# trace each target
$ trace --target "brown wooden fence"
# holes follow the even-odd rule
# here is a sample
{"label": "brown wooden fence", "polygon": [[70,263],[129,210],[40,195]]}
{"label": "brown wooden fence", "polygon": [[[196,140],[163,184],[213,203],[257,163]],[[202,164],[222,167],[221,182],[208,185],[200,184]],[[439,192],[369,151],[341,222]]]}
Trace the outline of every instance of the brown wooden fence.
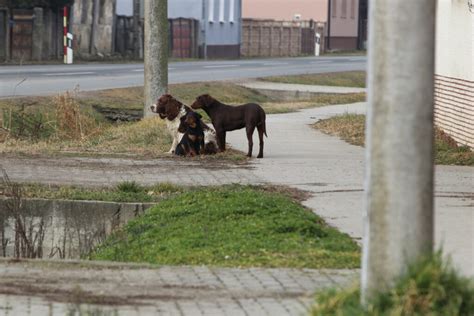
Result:
{"label": "brown wooden fence", "polygon": [[[281,21],[269,20],[243,19],[242,28],[242,36],[241,55],[245,57],[267,57],[290,56],[313,55],[315,47],[315,34],[320,33],[323,42],[325,23],[310,21]],[[324,41],[321,46],[322,50],[324,46]]]}

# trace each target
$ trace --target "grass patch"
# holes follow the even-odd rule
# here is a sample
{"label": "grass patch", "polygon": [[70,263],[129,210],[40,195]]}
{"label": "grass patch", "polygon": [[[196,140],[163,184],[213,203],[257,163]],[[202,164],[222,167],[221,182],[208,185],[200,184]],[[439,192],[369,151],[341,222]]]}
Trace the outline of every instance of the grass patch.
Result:
{"label": "grass patch", "polygon": [[0,152],[5,153],[40,154],[69,153],[96,154],[127,154],[131,153],[142,156],[157,156],[162,154],[168,150],[171,143],[171,138],[164,122],[158,118],[150,118],[134,123],[112,124],[105,123],[97,126],[94,133],[81,139],[72,139],[53,137],[37,139],[25,138],[6,137],[0,144]]}
{"label": "grass patch", "polygon": [[204,265],[250,267],[347,268],[359,267],[360,249],[350,237],[330,227],[320,218],[286,195],[246,186],[223,186],[225,187],[198,189],[164,200],[140,217],[131,221],[120,230],[113,234],[91,255],[91,259],[130,262],[146,262],[154,264],[183,265]]}
{"label": "grass patch", "polygon": [[311,100],[306,101],[286,102],[268,102],[261,104],[267,114],[276,114],[294,112],[298,110],[303,109],[319,107],[331,105],[342,104],[349,104],[359,102],[363,102],[367,99],[365,93],[353,93],[349,94],[322,94],[312,97]]}
{"label": "grass patch", "polygon": [[343,115],[335,116],[328,119],[320,120],[312,126],[329,135],[334,135],[339,137],[350,144],[360,146],[364,146],[365,138],[365,115],[351,114],[345,114]]}
{"label": "grass patch", "polygon": [[[319,121],[312,126],[327,134],[336,136],[353,145],[364,146],[365,140],[365,115],[351,114],[342,115]],[[442,165],[457,165],[474,166],[474,152],[466,146],[459,146],[454,139],[439,128],[435,128],[435,163]]]}
{"label": "grass patch", "polygon": [[345,316],[354,316],[403,315],[431,315],[436,316],[453,315],[468,316],[473,314],[474,308],[474,286],[471,279],[462,277],[453,269],[449,263],[444,263],[439,252],[431,258],[423,260],[409,267],[408,272],[396,281],[395,285],[391,291],[377,295],[369,304],[367,310],[360,305],[360,291],[359,286],[340,291],[332,290],[323,292],[317,295],[316,304],[311,313],[314,316],[328,316],[332,315]]}
{"label": "grass patch", "polygon": [[[112,188],[89,188],[70,186],[42,185],[40,184],[22,184],[22,197],[27,198],[54,199],[75,200],[90,200],[99,201],[122,202],[158,202],[164,198],[192,189],[174,185],[170,183],[161,183],[151,186],[142,186],[135,182],[123,182]],[[0,185],[0,196],[4,196],[7,190]]]}
{"label": "grass patch", "polygon": [[271,82],[312,85],[331,86],[351,87],[355,87],[364,88],[366,85],[366,71],[350,71],[348,72],[325,73],[323,74],[310,74],[287,76],[276,76],[261,78],[259,80]]}

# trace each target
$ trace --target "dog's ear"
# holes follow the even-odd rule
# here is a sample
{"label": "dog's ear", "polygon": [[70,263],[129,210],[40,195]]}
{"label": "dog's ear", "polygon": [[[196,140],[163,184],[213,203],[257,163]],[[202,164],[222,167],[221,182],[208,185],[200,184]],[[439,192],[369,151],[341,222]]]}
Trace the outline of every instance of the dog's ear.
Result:
{"label": "dog's ear", "polygon": [[174,98],[169,94],[164,94],[158,99],[157,103],[160,104],[164,105],[170,101],[170,100]]}
{"label": "dog's ear", "polygon": [[202,119],[202,115],[201,115],[197,112],[195,112],[195,114],[198,120]]}
{"label": "dog's ear", "polygon": [[168,101],[166,105],[166,114],[167,118],[171,121],[175,119],[178,115],[182,104],[177,100],[170,96],[171,97]]}

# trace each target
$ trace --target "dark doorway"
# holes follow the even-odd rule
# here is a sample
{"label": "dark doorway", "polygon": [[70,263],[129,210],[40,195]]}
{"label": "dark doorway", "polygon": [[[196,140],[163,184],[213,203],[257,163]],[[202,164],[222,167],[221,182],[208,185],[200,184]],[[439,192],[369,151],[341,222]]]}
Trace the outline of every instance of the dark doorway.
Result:
{"label": "dark doorway", "polygon": [[368,36],[367,37],[368,31],[368,0],[360,0],[359,5],[359,15],[358,36],[358,44],[357,42],[358,49],[366,49],[366,44]]}
{"label": "dark doorway", "polygon": [[6,52],[7,36],[7,16],[6,11],[2,10],[0,10],[0,60],[5,60],[7,51]]}
{"label": "dark doorway", "polygon": [[12,18],[11,35],[11,58],[17,60],[31,60],[32,56],[33,37],[33,11],[29,10],[14,10]]}

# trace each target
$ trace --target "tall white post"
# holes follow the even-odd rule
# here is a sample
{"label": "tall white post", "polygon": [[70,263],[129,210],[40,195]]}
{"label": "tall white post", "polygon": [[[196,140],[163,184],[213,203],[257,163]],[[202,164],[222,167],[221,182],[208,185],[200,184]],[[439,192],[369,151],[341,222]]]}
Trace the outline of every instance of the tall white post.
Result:
{"label": "tall white post", "polygon": [[144,15],[144,22],[145,26],[144,33],[144,70],[145,78],[144,91],[145,95],[144,116],[149,116],[153,115],[149,107],[163,94],[167,92],[168,80],[168,25],[167,0],[148,0],[143,2],[145,6]]}
{"label": "tall white post", "polygon": [[388,290],[396,277],[404,273],[408,264],[423,254],[431,253],[433,246],[433,94],[435,20],[436,0],[378,0],[369,2],[369,39],[368,98],[369,106],[367,119],[366,174],[366,213],[364,219],[364,232],[362,274],[362,299],[364,303],[378,292]]}

